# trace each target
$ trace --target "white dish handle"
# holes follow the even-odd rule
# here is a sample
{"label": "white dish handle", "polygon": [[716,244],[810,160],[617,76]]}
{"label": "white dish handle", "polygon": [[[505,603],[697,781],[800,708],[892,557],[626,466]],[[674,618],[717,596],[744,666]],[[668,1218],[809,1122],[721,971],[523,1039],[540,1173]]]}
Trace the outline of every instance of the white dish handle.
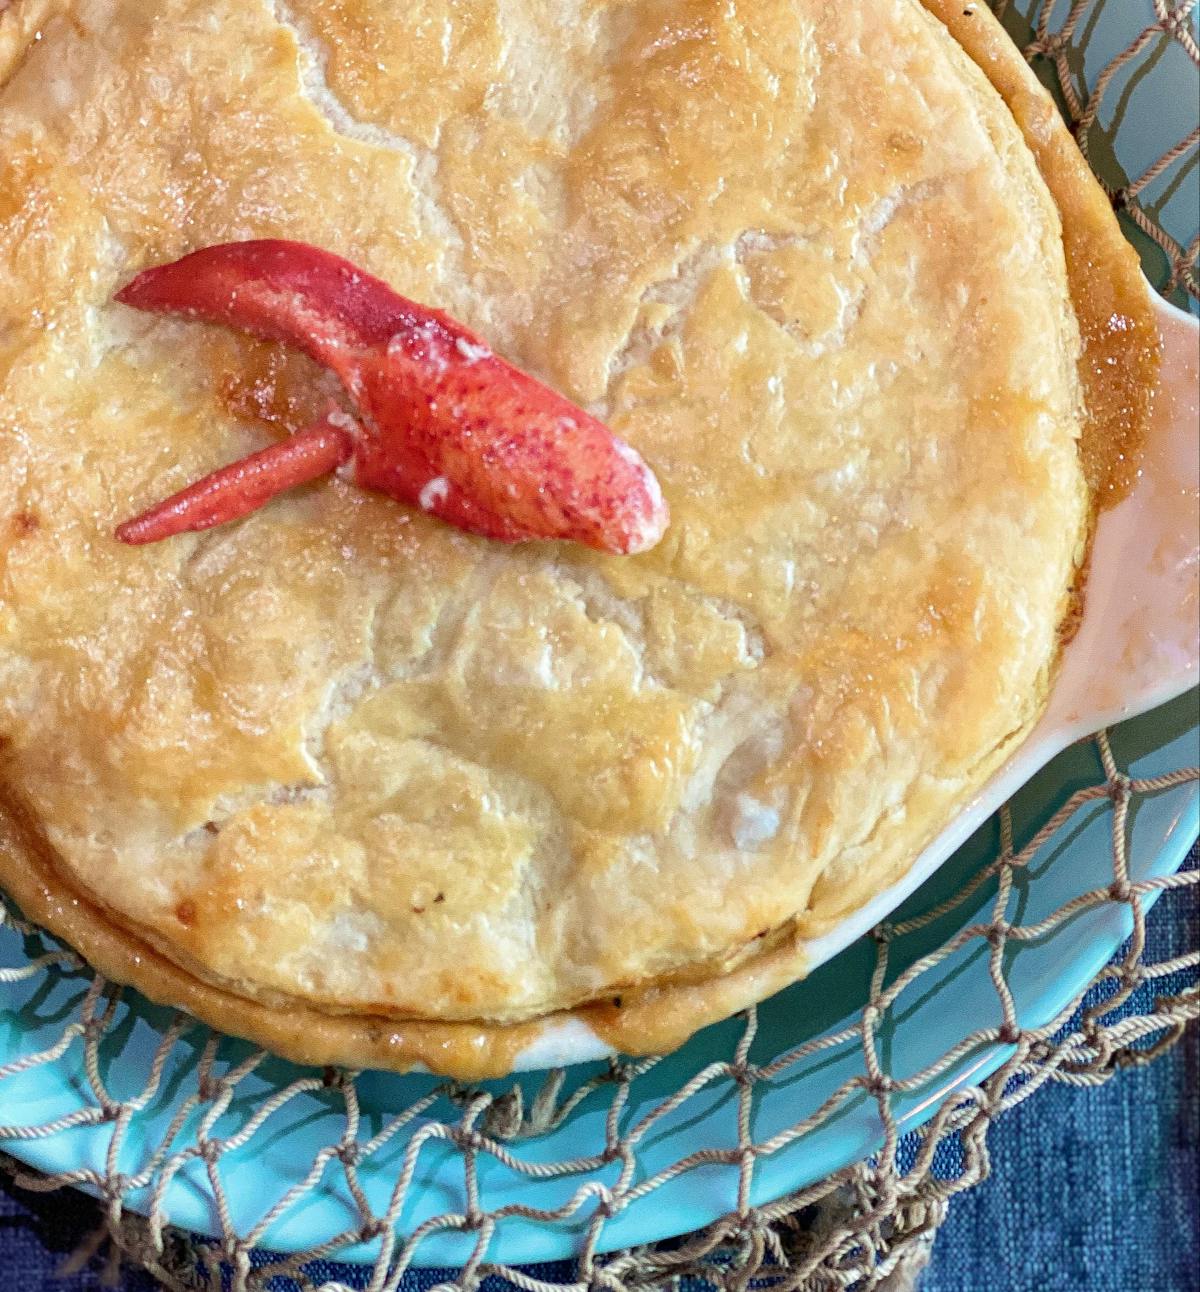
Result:
{"label": "white dish handle", "polygon": [[1197,319],[1159,301],[1158,318],[1164,346],[1161,380],[1137,486],[1121,503],[1101,516],[1096,534],[1086,591],[1085,612],[1079,631],[1064,654],[1060,674],[1038,734],[1057,737],[1062,748],[1075,739],[1161,704],[1196,685],[1200,677],[1200,330]]}

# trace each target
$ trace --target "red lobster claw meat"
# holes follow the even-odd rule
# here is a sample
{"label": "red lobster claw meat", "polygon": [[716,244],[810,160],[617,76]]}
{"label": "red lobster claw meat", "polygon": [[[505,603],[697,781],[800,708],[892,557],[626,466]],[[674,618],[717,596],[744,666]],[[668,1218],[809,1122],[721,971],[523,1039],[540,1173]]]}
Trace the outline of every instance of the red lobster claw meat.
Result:
{"label": "red lobster claw meat", "polygon": [[444,313],[412,302],[344,259],[306,244],[277,239],[215,245],[139,274],[115,298],[136,308],[223,324],[293,345],[336,373],[360,416],[333,411],[305,430],[200,480],[119,527],[115,535],[125,543],[149,543],[183,531],[204,529],[252,512],[278,493],[341,468],[354,483],[389,495],[465,530],[499,540],[566,539],[619,555],[647,550],[661,538],[669,515],[656,478],[642,458],[594,417],[494,354],[480,338]]}

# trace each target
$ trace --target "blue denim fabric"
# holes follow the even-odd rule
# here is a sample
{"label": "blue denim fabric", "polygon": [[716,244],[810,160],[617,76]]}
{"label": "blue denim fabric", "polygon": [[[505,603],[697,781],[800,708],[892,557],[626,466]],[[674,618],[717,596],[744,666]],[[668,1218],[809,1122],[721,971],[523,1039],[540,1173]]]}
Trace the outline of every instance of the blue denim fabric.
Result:
{"label": "blue denim fabric", "polygon": [[[1200,1052],[1194,1031],[1182,1045],[1146,1068],[1129,1071],[1096,1090],[1048,1086],[1000,1120],[989,1136],[994,1173],[986,1183],[954,1199],[920,1292],[1197,1292],[1200,1286]],[[98,1292],[102,1285],[97,1270],[58,1278],[59,1268],[101,1222],[94,1202],[72,1191],[32,1196],[0,1184],[0,1288],[5,1292]],[[1161,961],[1200,942],[1200,909],[1194,888],[1166,896],[1150,921],[1148,958]],[[403,1292],[422,1292],[449,1276],[450,1271],[419,1271],[409,1276]],[[362,1270],[328,1265],[314,1272],[318,1278],[338,1277],[353,1287],[366,1283]],[[157,1285],[145,1275],[127,1274],[119,1284],[123,1292],[146,1292]],[[945,1144],[934,1168],[947,1175],[956,1173],[953,1145]],[[536,1271],[549,1281],[569,1278],[569,1267],[545,1266]],[[1156,990],[1165,995],[1183,985],[1164,980]],[[485,1292],[501,1292],[500,1280],[489,1280]]]}
{"label": "blue denim fabric", "polygon": [[[1059,1085],[1046,1087],[998,1121],[989,1135],[992,1178],[953,1201],[920,1292],[1196,1292],[1200,1287],[1200,1039],[1193,1027],[1182,1043],[1158,1062],[1122,1073],[1102,1087],[1082,1090]],[[1183,953],[1200,942],[1200,894],[1189,888],[1163,899],[1170,907],[1154,911],[1149,921],[1147,959],[1154,963]],[[1164,979],[1155,990],[1160,996],[1178,992],[1186,983]],[[1195,850],[1188,867],[1198,865]]]}

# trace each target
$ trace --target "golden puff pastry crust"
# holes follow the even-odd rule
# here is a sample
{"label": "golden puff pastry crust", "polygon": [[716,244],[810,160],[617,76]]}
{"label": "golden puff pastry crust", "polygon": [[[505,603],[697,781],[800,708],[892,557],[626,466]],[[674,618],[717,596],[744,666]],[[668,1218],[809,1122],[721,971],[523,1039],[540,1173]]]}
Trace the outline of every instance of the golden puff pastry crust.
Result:
{"label": "golden puff pastry crust", "polygon": [[[0,884],[111,976],[299,1060],[487,1075],[503,1072],[549,1019],[580,1018],[625,1050],[659,1049],[799,976],[803,944],[894,880],[1029,728],[1044,701],[1085,555],[1093,499],[1120,486],[1107,465],[1132,450],[1153,382],[1157,334],[1131,252],[1044,96],[986,12],[915,0],[829,5],[822,0],[535,0],[395,6],[382,0],[18,0],[0,19]],[[303,357],[219,329],[137,315],[110,298],[135,271],[213,242],[262,237],[296,238],[337,252],[478,330],[502,353],[604,418],[654,466],[674,518],[663,543],[640,557],[611,557],[559,544],[489,544],[334,479],[293,495],[234,525],[136,550],[112,540],[113,524],[184,482],[304,423],[330,396],[329,378]]]}

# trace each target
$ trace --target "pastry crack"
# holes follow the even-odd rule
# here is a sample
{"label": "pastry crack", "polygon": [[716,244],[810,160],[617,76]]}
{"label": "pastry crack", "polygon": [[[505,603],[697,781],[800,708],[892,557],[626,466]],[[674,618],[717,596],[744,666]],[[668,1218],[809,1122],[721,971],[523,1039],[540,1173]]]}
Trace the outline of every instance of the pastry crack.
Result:
{"label": "pastry crack", "polygon": [[608,362],[605,396],[593,408],[600,417],[611,417],[617,390],[624,375],[647,364],[655,350],[677,339],[712,273],[723,266],[738,269],[744,295],[761,313],[782,329],[792,343],[808,358],[816,358],[844,347],[862,316],[872,288],[872,265],[881,240],[889,226],[909,209],[946,191],[953,177],[937,177],[899,185],[868,206],[854,235],[848,275],[856,288],[842,294],[838,321],[833,329],[818,336],[810,335],[794,321],[756,299],[748,280],[746,265],[755,255],[768,255],[790,247],[814,245],[819,235],[801,230],[781,232],[746,227],[728,241],[684,245],[668,273],[646,286],[636,303],[629,332],[613,349]]}
{"label": "pastry crack", "polygon": [[[914,207],[944,193],[955,177],[942,176],[899,185],[870,204],[862,216],[853,236],[845,287],[839,286],[839,307],[837,320],[833,327],[820,333],[811,331],[770,303],[760,300],[748,280],[743,288],[749,301],[766,317],[782,330],[793,344],[806,358],[815,359],[845,348],[863,316],[874,286],[874,261],[884,234],[895,221]],[[734,242],[737,264],[745,273],[755,256],[769,255],[792,247],[818,244],[819,238],[801,233],[774,233],[761,230],[745,230]]]}
{"label": "pastry crack", "polygon": [[200,825],[189,830],[178,838],[178,844],[185,849],[196,846],[207,847],[220,832],[233,820],[249,810],[264,807],[277,807],[313,803],[327,804],[331,798],[331,786],[307,780],[273,784],[268,788],[261,785],[253,787],[241,794],[224,794],[214,802],[206,820]]}
{"label": "pastry crack", "polygon": [[684,245],[675,259],[670,272],[651,283],[641,294],[634,308],[630,330],[614,348],[608,360],[605,395],[597,406],[601,417],[611,417],[615,391],[626,374],[648,362],[651,355],[658,347],[678,337],[686,320],[711,273],[721,264],[730,265],[736,263],[734,243],[708,243]]}
{"label": "pastry crack", "polygon": [[291,34],[298,48],[300,91],[303,97],[335,134],[358,143],[399,154],[410,163],[409,177],[417,200],[417,211],[422,233],[441,250],[443,259],[460,256],[463,250],[463,239],[441,196],[440,162],[437,148],[424,145],[375,123],[360,120],[334,91],[328,80],[328,52],[324,45],[306,26],[285,0],[266,0],[269,11],[277,24]]}
{"label": "pastry crack", "polygon": [[581,566],[567,567],[559,566],[559,575],[572,589],[579,605],[591,623],[602,625],[611,625],[620,631],[635,660],[637,673],[631,685],[636,692],[645,689],[663,689],[667,684],[654,669],[654,662],[648,649],[644,604],[642,600],[621,598],[611,587],[600,572]]}
{"label": "pastry crack", "polygon": [[329,687],[323,702],[311,719],[305,725],[304,754],[323,785],[329,785],[330,778],[326,747],[330,728],[338,721],[349,715],[364,697],[379,689],[384,679],[372,651],[367,657],[343,672]]}

